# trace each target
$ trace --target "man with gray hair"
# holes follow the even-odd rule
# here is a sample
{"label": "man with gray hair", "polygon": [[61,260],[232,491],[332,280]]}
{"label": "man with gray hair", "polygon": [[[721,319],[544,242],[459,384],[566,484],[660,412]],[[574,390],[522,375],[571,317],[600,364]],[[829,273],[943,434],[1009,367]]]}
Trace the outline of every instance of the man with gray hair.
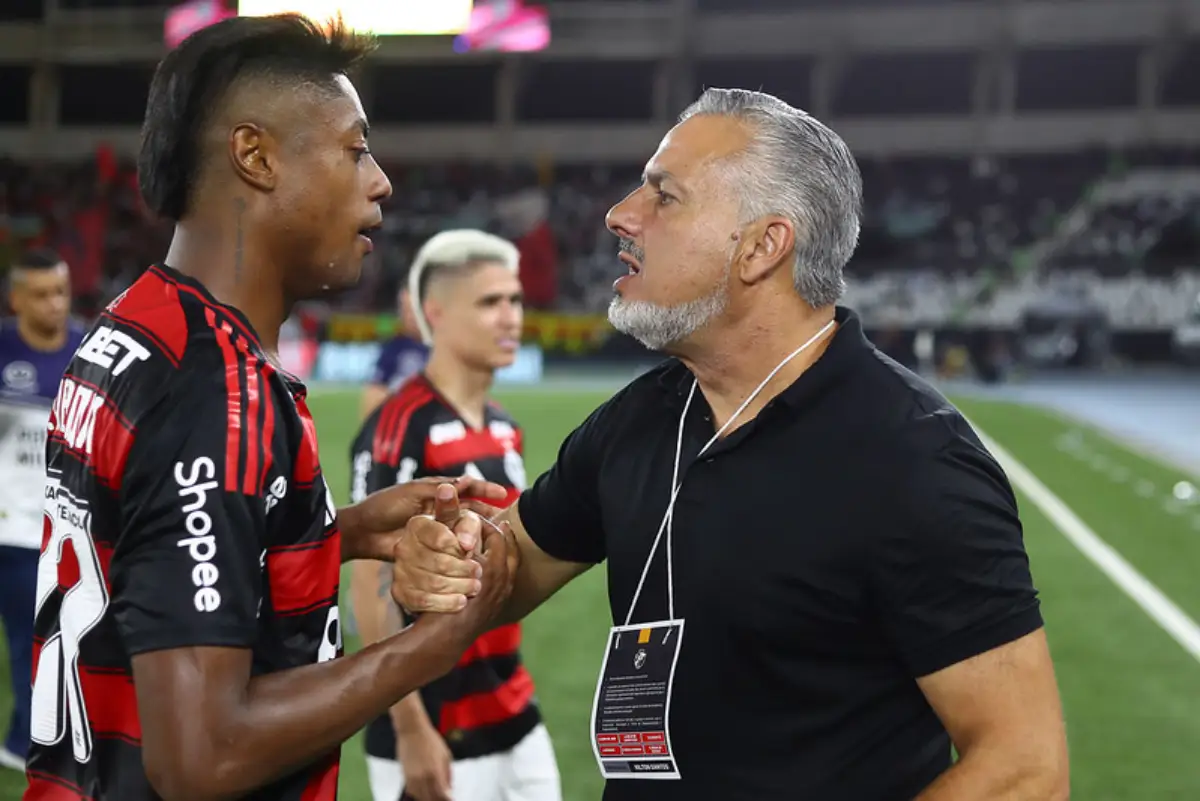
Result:
{"label": "man with gray hair", "polygon": [[[843,140],[811,116],[763,93],[712,89],[687,110],[646,165],[643,183],[607,214],[628,271],[613,284],[612,325],[671,358],[618,392],[567,438],[553,467],[499,517],[516,535],[521,561],[504,618],[518,620],[588,568],[606,560],[613,627],[604,651],[589,733],[609,801],[711,798],[726,801],[965,801],[997,798],[1054,801],[1068,797],[1067,753],[1061,707],[1015,500],[1004,473],[957,410],[931,387],[879,352],[865,337],[858,316],[837,304],[859,229],[862,179]],[[467,553],[478,544],[429,519],[413,520],[398,545],[394,594],[411,611],[450,611],[479,588]]]}

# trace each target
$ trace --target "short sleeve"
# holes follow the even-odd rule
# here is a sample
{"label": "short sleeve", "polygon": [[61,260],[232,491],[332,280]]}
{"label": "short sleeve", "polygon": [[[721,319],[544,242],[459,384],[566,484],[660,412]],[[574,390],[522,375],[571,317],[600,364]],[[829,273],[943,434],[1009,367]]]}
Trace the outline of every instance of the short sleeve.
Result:
{"label": "short sleeve", "polygon": [[383,411],[398,401],[393,398],[382,405],[365,421],[351,446],[351,477],[350,498],[353,503],[362,502],[369,494],[411,480],[419,474],[419,432],[411,423],[411,415],[401,414],[400,418],[403,424],[392,436],[392,441],[380,440],[377,433]]}
{"label": "short sleeve", "polygon": [[128,458],[120,494],[121,532],[111,565],[114,618],[129,653],[193,646],[249,647],[256,641],[258,608],[262,592],[261,556],[267,535],[264,498],[241,491],[247,483],[239,472],[249,464],[263,464],[261,451],[254,460],[244,455],[264,443],[248,441],[245,405],[227,393],[223,368],[176,376],[164,397],[136,422],[137,436]]}
{"label": "short sleeve", "polygon": [[599,480],[604,451],[603,447],[614,407],[622,396],[617,396],[599,408],[568,436],[561,446],[555,463],[518,499],[518,511],[522,524],[535,544],[550,556],[564,561],[591,564],[602,562],[606,557],[606,546],[599,497]]}
{"label": "short sleeve", "polygon": [[871,579],[879,614],[888,633],[914,677],[924,676],[1012,641],[1041,627],[1042,621],[1014,495],[1003,472],[982,446],[958,439],[903,471],[906,479],[897,483],[896,515],[873,549]]}

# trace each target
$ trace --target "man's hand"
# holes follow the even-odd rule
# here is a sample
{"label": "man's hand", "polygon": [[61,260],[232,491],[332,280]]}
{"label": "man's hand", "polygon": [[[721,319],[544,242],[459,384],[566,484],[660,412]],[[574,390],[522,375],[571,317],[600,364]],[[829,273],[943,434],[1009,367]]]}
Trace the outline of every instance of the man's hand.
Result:
{"label": "man's hand", "polygon": [[471,511],[462,508],[452,484],[438,485],[434,514],[414,516],[395,545],[392,592],[394,600],[411,613],[462,613],[458,614],[424,614],[418,624],[432,619],[436,625],[452,625],[472,634],[462,645],[463,650],[480,635],[489,630],[510,596],[519,562],[517,549],[506,527],[498,527]]}
{"label": "man's hand", "polygon": [[566,561],[547,555],[532,539],[522,524],[517,503],[513,503],[495,517],[481,519],[471,514],[450,525],[423,518],[415,520],[405,531],[396,546],[391,590],[394,600],[412,613],[458,611],[479,589],[480,570],[478,561],[469,557],[481,542],[490,538],[504,541],[508,547],[507,561],[513,584],[511,598],[494,625],[519,621],[573,579],[593,565]]}
{"label": "man's hand", "polygon": [[[439,485],[435,514],[418,516],[411,521],[395,545],[392,595],[404,609],[414,613],[434,612],[453,613],[468,607],[468,601],[479,595],[502,595],[507,598],[520,561],[507,526],[499,526],[460,506],[453,486]],[[490,600],[480,598],[486,607]]]}
{"label": "man's hand", "polygon": [[339,510],[338,521],[342,536],[342,562],[360,559],[392,561],[395,544],[406,524],[416,515],[429,514],[433,511],[437,486],[450,484],[466,509],[484,516],[491,516],[498,511],[487,501],[502,501],[506,496],[506,490],[497,484],[464,476],[459,478],[423,478],[377,491],[358,503]]}
{"label": "man's hand", "polygon": [[452,801],[451,789],[452,775],[451,767],[453,759],[451,751],[438,731],[427,725],[413,727],[397,736],[397,757],[403,769],[405,796],[420,801]]}

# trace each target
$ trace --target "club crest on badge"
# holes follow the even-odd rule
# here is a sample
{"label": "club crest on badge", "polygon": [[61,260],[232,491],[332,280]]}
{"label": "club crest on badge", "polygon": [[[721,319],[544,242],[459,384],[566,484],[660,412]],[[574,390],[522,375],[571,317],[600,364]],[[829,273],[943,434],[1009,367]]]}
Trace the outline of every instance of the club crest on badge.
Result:
{"label": "club crest on badge", "polygon": [[2,375],[3,383],[7,389],[22,393],[29,393],[35,391],[37,387],[37,371],[33,364],[25,361],[12,361],[3,368]]}
{"label": "club crest on badge", "polygon": [[635,653],[633,665],[635,669],[641,669],[644,665],[647,657],[647,653],[644,649],[640,649]]}

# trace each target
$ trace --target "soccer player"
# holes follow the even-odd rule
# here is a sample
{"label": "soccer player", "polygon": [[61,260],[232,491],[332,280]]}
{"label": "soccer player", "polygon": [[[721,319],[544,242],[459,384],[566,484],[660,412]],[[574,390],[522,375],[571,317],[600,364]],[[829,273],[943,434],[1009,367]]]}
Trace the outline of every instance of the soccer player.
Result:
{"label": "soccer player", "polygon": [[[367,419],[352,448],[353,499],[415,476],[466,474],[508,487],[510,503],[525,486],[521,432],[516,422],[488,398],[495,371],[514,362],[522,327],[522,288],[517,274],[518,252],[509,242],[481,231],[457,230],[437,234],[421,251],[408,278],[417,324],[433,351],[425,371],[409,379]],[[557,801],[561,797],[554,751],[534,700],[534,685],[519,656],[520,627],[516,623],[489,631],[470,647],[452,672],[402,700],[368,727],[365,747],[374,801],[397,801],[401,792],[414,801]],[[392,565],[357,561],[353,581],[356,618],[365,641],[379,640],[407,623],[390,596]]]}
{"label": "soccer player", "polygon": [[13,707],[6,740],[0,750],[0,766],[23,771],[29,743],[33,609],[39,549],[42,537],[43,491],[45,480],[44,452],[49,408],[65,368],[82,336],[82,330],[70,320],[70,287],[68,266],[52,251],[38,250],[21,254],[10,267],[10,302],[15,317],[0,324],[0,459],[4,480],[0,484],[0,609],[7,637],[13,696]]}
{"label": "soccer player", "polygon": [[415,318],[408,287],[404,287],[398,294],[397,303],[402,331],[382,345],[370,382],[364,387],[360,400],[360,414],[365,419],[388,395],[399,387],[406,379],[422,370],[428,358],[429,349],[422,340]]}
{"label": "soccer player", "polygon": [[[153,266],[103,312],[69,364],[52,407],[48,436],[45,532],[37,578],[32,728],[26,801],[73,798],[109,801],[252,799],[259,801],[334,801],[341,743],[414,689],[443,674],[484,630],[510,587],[507,539],[492,534],[490,553],[471,566],[487,599],[448,615],[426,615],[406,632],[343,659],[337,602],[340,563],[357,558],[389,559],[399,527],[451,520],[459,536],[472,536],[480,521],[453,508],[454,486],[427,481],[375,494],[348,508],[336,509],[323,478],[305,387],[277,365],[278,334],[293,302],[355,283],[390,185],[368,150],[366,116],[347,74],[369,51],[369,44],[337,24],[322,29],[299,15],[227,20],[198,31],[164,57],[151,83],[138,162],[142,194],[149,208],[176,223],[166,262]],[[469,478],[456,488],[467,496],[502,499],[503,488]]]}

